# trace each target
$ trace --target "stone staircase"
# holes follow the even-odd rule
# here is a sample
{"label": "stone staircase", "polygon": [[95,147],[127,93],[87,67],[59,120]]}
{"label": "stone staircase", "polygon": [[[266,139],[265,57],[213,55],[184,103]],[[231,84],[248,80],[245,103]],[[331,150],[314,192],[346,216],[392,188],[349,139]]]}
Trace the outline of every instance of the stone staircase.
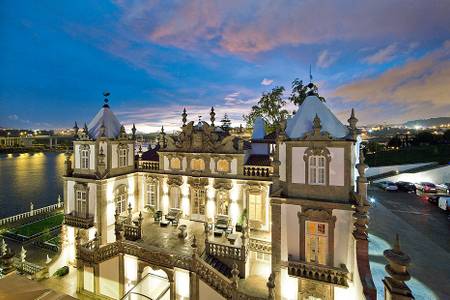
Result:
{"label": "stone staircase", "polygon": [[231,268],[227,266],[227,265],[223,263],[218,259],[211,255],[209,255],[204,252],[201,258],[207,263],[223,275],[227,277],[227,278],[231,278],[232,276],[231,272]]}

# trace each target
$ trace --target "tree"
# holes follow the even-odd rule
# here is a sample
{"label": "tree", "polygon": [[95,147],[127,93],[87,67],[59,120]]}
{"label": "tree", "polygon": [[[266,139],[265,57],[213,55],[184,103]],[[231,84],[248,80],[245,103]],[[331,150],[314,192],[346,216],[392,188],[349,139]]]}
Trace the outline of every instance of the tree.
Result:
{"label": "tree", "polygon": [[388,147],[398,148],[402,146],[402,142],[400,138],[397,136],[393,136],[395,137],[391,138],[387,144]]}
{"label": "tree", "polygon": [[293,103],[298,106],[300,106],[306,98],[306,97],[310,95],[314,95],[318,97],[322,102],[325,102],[325,98],[320,96],[318,93],[318,89],[317,86],[312,83],[310,83],[307,85],[303,85],[303,81],[296,78],[292,83],[292,91],[289,100]]}
{"label": "tree", "polygon": [[228,131],[230,129],[231,125],[231,121],[226,113],[225,113],[224,117],[221,121],[222,124],[221,127],[224,131]]}
{"label": "tree", "polygon": [[253,106],[251,112],[247,115],[242,116],[246,122],[248,127],[252,127],[254,122],[257,117],[261,117],[265,121],[266,127],[266,131],[270,133],[276,130],[280,125],[281,120],[285,119],[289,116],[289,112],[284,108],[286,102],[283,98],[284,87],[280,86],[281,87],[274,87],[272,91],[263,93],[260,99],[257,104]]}
{"label": "tree", "polygon": [[450,143],[450,129],[448,129],[444,132],[443,137],[444,141],[448,143]]}

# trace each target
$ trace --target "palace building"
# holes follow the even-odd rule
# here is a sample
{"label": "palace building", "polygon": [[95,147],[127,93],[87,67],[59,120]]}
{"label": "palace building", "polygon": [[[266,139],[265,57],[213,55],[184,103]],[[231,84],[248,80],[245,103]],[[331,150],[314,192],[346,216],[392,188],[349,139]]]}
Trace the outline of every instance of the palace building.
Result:
{"label": "palace building", "polygon": [[77,137],[73,144],[73,155],[67,152],[64,182],[65,232],[68,244],[73,245],[72,252],[62,255],[77,268],[77,289],[81,294],[104,299],[376,299],[376,294],[368,262],[367,217],[367,181],[355,116],[353,109],[347,125],[342,124],[324,103],[311,91],[293,117],[281,123],[277,132],[266,134],[263,119],[256,119],[251,140],[246,140],[215,124],[215,111],[211,108],[210,121],[189,121],[186,109],[181,115],[181,129],[179,134],[167,135],[162,128],[157,143],[144,152],[136,138],[136,127],[128,134],[113,113],[107,100],[95,117],[83,130],[75,129]]}

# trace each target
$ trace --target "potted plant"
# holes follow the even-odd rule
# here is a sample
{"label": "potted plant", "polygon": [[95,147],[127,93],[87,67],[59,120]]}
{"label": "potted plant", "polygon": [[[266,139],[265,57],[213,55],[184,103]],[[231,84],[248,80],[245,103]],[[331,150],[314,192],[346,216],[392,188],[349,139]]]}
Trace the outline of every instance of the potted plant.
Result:
{"label": "potted plant", "polygon": [[243,227],[245,222],[247,218],[247,209],[244,209],[241,214],[235,226],[235,228],[237,232],[241,232],[243,231]]}

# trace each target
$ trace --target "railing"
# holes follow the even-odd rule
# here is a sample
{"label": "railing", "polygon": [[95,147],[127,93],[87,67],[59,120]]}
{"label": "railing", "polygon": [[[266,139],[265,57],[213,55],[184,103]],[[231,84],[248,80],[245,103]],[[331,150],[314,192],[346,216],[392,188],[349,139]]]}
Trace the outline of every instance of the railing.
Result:
{"label": "railing", "polygon": [[245,246],[239,247],[231,245],[228,245],[216,243],[206,240],[205,243],[205,248],[206,254],[218,257],[228,258],[233,260],[246,261],[247,255],[247,249]]}
{"label": "railing", "polygon": [[231,299],[233,296],[233,290],[231,289],[232,281],[228,278],[222,274],[200,258],[195,259],[192,267],[194,272],[206,283],[213,288],[224,297],[227,299]]}
{"label": "railing", "polygon": [[27,261],[22,261],[19,259],[15,259],[13,263],[14,267],[21,272],[24,273],[31,275],[33,275],[45,269],[45,267],[40,266]]}
{"label": "railing", "polygon": [[127,224],[125,223],[121,226],[123,226],[124,235],[125,239],[129,240],[134,241],[138,240],[142,238],[142,233],[141,226],[137,226],[132,224]]}
{"label": "railing", "polygon": [[272,169],[272,167],[268,166],[256,166],[246,165],[244,166],[244,170],[243,172],[244,176],[259,177],[270,177]]}
{"label": "railing", "polygon": [[322,265],[318,265],[304,262],[292,261],[288,261],[288,274],[294,276],[309,279],[320,281],[331,284],[336,285],[343,287],[348,287],[348,276],[349,272],[345,265],[341,264],[340,268],[330,267]]}
{"label": "railing", "polygon": [[44,213],[52,212],[53,211],[63,207],[63,202],[59,202],[55,204],[54,204],[44,207],[36,209],[30,209],[30,211],[12,216],[1,219],[0,220],[0,226],[9,223],[18,221],[27,218]]}
{"label": "railing", "polygon": [[157,161],[140,161],[138,167],[143,170],[159,170],[159,162]]}
{"label": "railing", "polygon": [[77,216],[75,212],[71,212],[73,213],[66,214],[65,217],[64,223],[67,225],[79,228],[83,228],[86,229],[92,227],[94,224],[94,217],[93,215],[89,215],[85,217],[79,216]]}
{"label": "railing", "polygon": [[272,252],[272,246],[271,242],[263,240],[252,238],[250,238],[249,241],[249,250],[253,251],[267,254],[271,254]]}

